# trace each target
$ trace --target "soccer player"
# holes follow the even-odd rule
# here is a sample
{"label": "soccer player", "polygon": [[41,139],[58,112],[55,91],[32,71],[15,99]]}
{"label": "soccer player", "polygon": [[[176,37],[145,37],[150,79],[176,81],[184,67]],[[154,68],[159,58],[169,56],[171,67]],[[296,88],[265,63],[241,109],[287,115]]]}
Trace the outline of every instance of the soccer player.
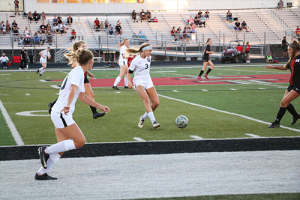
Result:
{"label": "soccer player", "polygon": [[207,67],[208,63],[210,66],[210,68],[209,68],[204,76],[207,80],[208,79],[208,75],[214,67],[213,63],[212,62],[209,58],[210,54],[214,54],[215,53],[211,51],[211,48],[212,40],[213,39],[209,38],[208,37],[206,45],[207,43],[207,45],[204,52],[203,59],[203,67],[200,72],[198,78],[201,82],[202,78],[201,77]]}
{"label": "soccer player", "polygon": [[290,58],[286,65],[282,66],[267,66],[266,69],[272,69],[285,70],[290,69],[291,73],[290,81],[289,79],[290,84],[285,92],[283,99],[282,99],[279,111],[275,120],[268,128],[275,128],[280,127],[280,121],[284,115],[287,109],[293,116],[293,119],[291,123],[291,125],[295,124],[300,117],[300,114],[297,113],[294,107],[291,103],[291,101],[292,101],[299,97],[300,93],[300,54],[299,56],[300,45],[295,41],[294,41],[289,45],[288,49],[288,53]]}
{"label": "soccer player", "polygon": [[41,56],[40,58],[40,62],[42,65],[42,67],[38,69],[36,73],[38,74],[40,71],[40,74],[38,75],[42,76],[42,75],[45,71],[47,64],[47,58],[51,59],[49,58],[51,58],[50,51],[50,47],[47,47],[47,49],[40,52],[39,55]]}
{"label": "soccer player", "polygon": [[245,54],[246,52],[246,63],[250,63],[250,55],[249,57],[250,45],[248,40],[246,43]]}
{"label": "soccer player", "polygon": [[[129,54],[139,54],[132,61],[127,74],[128,83],[128,87],[132,89],[131,76],[134,71],[134,77],[133,81],[135,90],[136,90],[144,102],[145,109],[146,111],[144,115],[139,118],[138,128],[142,128],[145,120],[149,117],[151,121],[154,128],[157,129],[161,124],[157,123],[153,113],[159,105],[159,99],[156,91],[153,84],[150,74],[151,56],[152,51],[152,47],[149,43],[144,43],[137,49],[129,48],[125,51]],[[150,99],[152,103],[150,106]]]}
{"label": "soccer player", "polygon": [[82,147],[86,141],[82,132],[73,119],[72,115],[75,110],[75,104],[78,98],[83,102],[89,105],[97,108],[105,112],[109,112],[111,110],[106,106],[100,105],[85,94],[84,79],[84,73],[93,68],[93,55],[91,51],[84,49],[80,49],[65,55],[69,60],[72,65],[76,61],[76,67],[71,70],[64,80],[61,87],[57,101],[53,107],[51,114],[51,119],[55,127],[55,131],[58,143],[52,145],[47,147],[43,146],[38,148],[39,155],[42,166],[35,175],[35,180],[56,180],[57,178],[52,177],[47,174],[53,166],[60,158],[64,152]]}

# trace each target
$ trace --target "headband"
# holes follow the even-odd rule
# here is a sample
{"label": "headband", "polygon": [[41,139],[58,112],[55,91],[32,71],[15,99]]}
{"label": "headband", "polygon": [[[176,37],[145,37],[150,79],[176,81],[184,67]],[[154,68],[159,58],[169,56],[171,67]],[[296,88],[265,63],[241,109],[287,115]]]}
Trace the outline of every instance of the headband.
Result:
{"label": "headband", "polygon": [[152,49],[152,46],[150,45],[145,47],[141,50],[143,51],[147,50]]}

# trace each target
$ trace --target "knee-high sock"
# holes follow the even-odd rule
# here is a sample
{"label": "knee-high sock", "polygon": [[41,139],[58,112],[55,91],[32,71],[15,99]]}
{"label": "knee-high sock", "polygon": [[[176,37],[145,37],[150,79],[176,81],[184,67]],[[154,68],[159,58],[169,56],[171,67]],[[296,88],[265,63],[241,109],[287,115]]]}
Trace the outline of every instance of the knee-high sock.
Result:
{"label": "knee-high sock", "polygon": [[42,167],[39,169],[37,173],[39,174],[37,175],[42,175],[49,172],[49,170],[53,167],[56,162],[58,162],[61,156],[57,153],[53,154],[52,153],[47,161],[47,169],[45,169]]}
{"label": "knee-high sock", "polygon": [[199,74],[200,78],[204,72],[202,69]]}
{"label": "knee-high sock", "polygon": [[280,107],[280,108],[277,115],[276,120],[277,122],[281,122],[280,121],[284,115],[287,109],[287,108]]}
{"label": "knee-high sock", "polygon": [[46,69],[42,69],[40,72],[40,74],[43,74],[44,73]]}
{"label": "knee-high sock", "polygon": [[142,116],[144,120],[148,118],[148,113],[146,111],[145,114]]}
{"label": "knee-high sock", "polygon": [[125,76],[124,79],[125,86],[128,86],[128,80]]}
{"label": "knee-high sock", "polygon": [[97,109],[95,108],[96,107],[90,106],[91,109],[94,115],[95,114],[97,113]]}
{"label": "knee-high sock", "polygon": [[75,145],[73,140],[69,139],[70,140],[64,140],[60,142],[50,146],[45,149],[45,151],[47,154],[51,154],[63,152],[71,150],[76,149]]}
{"label": "knee-high sock", "polygon": [[211,71],[213,69],[209,68],[206,73],[208,75]]}
{"label": "knee-high sock", "polygon": [[122,79],[118,76],[115,80],[114,84],[112,85],[117,86],[118,85],[121,80]]}
{"label": "knee-high sock", "polygon": [[294,116],[292,117],[297,117],[298,115],[298,114],[295,109],[293,105],[292,106],[291,102],[287,108],[287,110]]}
{"label": "knee-high sock", "polygon": [[148,115],[148,116],[150,119],[153,124],[156,120],[154,116],[153,112],[149,112]]}
{"label": "knee-high sock", "polygon": [[40,69],[39,67],[39,71],[40,71],[44,68],[42,66]]}

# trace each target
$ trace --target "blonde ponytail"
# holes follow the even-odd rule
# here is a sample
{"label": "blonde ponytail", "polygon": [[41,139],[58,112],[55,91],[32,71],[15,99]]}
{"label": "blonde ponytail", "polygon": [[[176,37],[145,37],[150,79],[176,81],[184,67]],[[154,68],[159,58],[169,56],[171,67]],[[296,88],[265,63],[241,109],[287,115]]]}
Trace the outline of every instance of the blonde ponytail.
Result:
{"label": "blonde ponytail", "polygon": [[148,43],[143,43],[139,48],[139,49],[132,48],[128,48],[126,51],[127,54],[132,55],[137,55],[143,51],[141,50],[145,47],[150,46],[150,44]]}

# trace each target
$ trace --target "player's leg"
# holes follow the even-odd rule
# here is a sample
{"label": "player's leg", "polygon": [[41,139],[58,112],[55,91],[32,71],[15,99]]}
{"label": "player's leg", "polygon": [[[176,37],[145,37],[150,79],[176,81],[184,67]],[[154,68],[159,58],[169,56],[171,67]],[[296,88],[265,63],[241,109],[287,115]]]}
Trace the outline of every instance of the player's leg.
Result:
{"label": "player's leg", "polygon": [[198,78],[200,80],[202,80],[201,77],[206,69],[208,64],[208,61],[204,61],[203,63],[203,67],[200,72]]}
{"label": "player's leg", "polygon": [[[94,100],[94,94],[91,86],[90,83],[85,81],[84,85],[85,89],[85,92],[87,96],[93,100]],[[91,109],[93,114],[93,118],[96,119],[105,115],[105,113],[98,113],[96,108],[92,106],[90,106]]]}
{"label": "player's leg", "polygon": [[124,89],[129,89],[128,86],[128,81],[127,77],[128,67],[126,71],[125,70],[124,81],[124,86],[125,84]]}
{"label": "player's leg", "polygon": [[214,67],[214,66],[211,60],[208,60],[208,64],[210,65],[210,68],[209,68],[204,76],[204,77],[208,79],[208,75],[212,70]]}
{"label": "player's leg", "polygon": [[123,76],[124,76],[126,71],[128,70],[128,66],[126,65],[122,65],[120,69],[120,73],[117,78],[116,78],[114,83],[112,87],[114,89],[119,90],[119,88],[117,86],[121,80]]}

